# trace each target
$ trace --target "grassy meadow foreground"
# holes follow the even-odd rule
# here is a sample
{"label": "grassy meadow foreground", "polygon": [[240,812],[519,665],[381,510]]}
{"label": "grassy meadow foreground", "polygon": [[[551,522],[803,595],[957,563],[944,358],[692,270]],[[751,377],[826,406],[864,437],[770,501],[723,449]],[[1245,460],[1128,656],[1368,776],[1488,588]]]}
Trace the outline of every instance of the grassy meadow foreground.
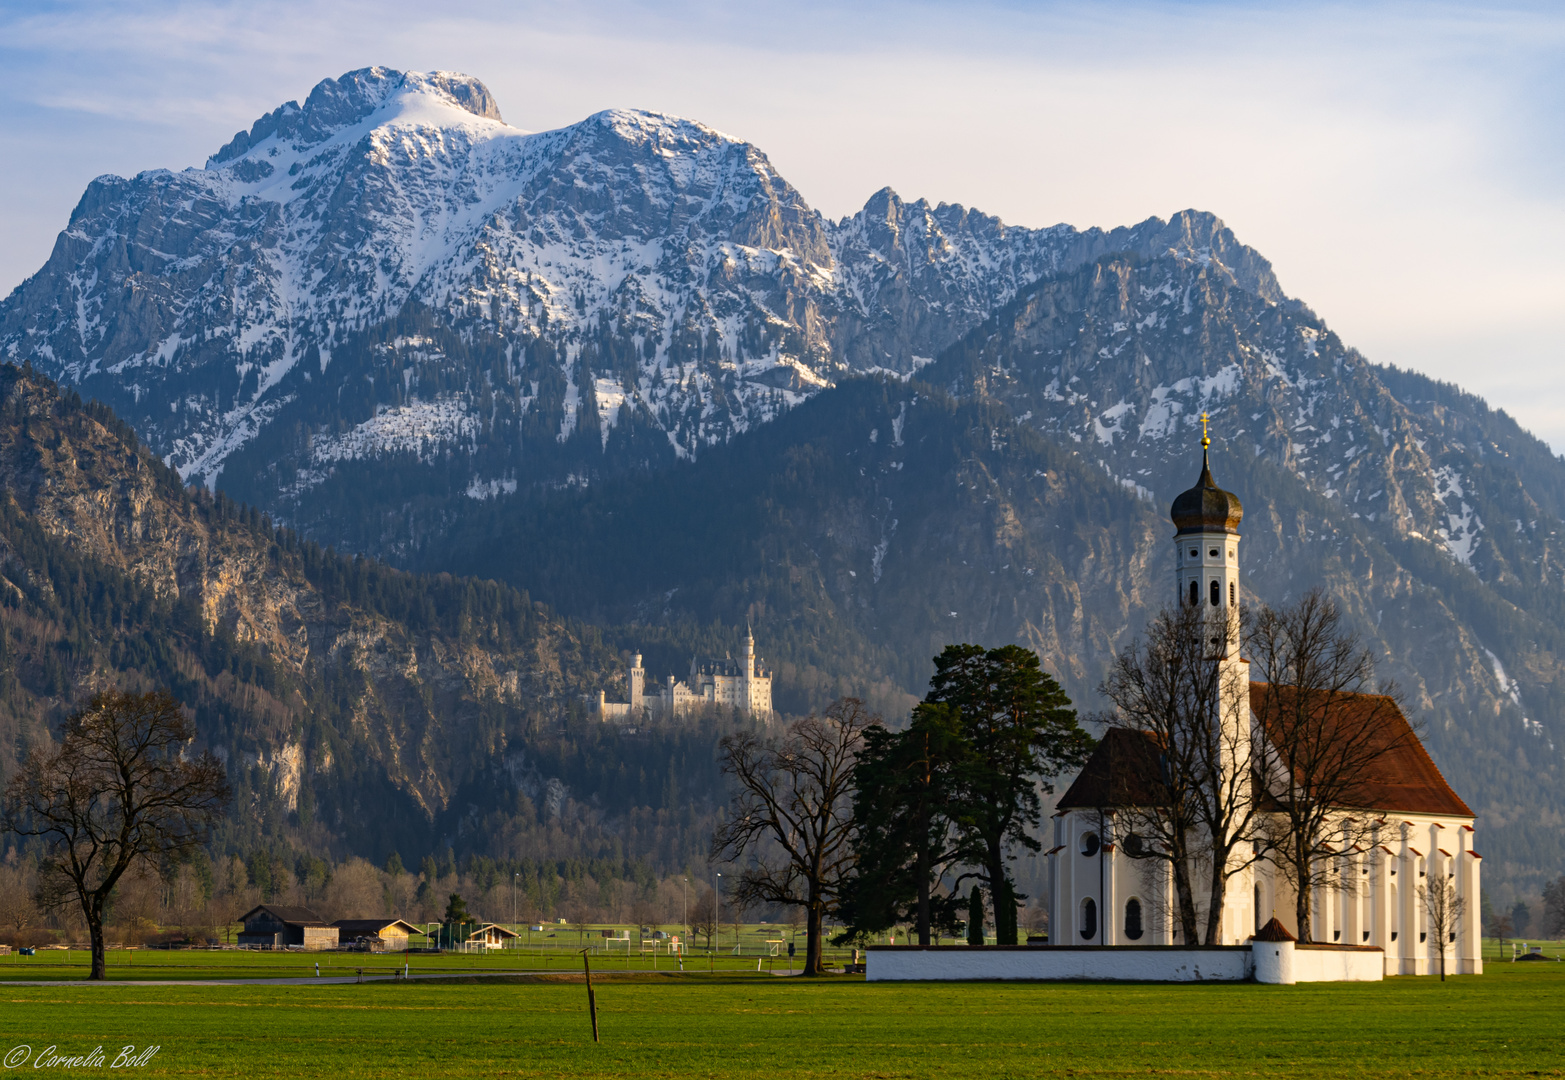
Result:
{"label": "grassy meadow foreground", "polygon": [[546,975],[516,980],[268,986],[0,985],[0,1058],[24,1043],[35,1053],[53,1044],[59,1054],[86,1054],[100,1044],[111,1062],[125,1045],[161,1047],[138,1075],[282,1077],[977,1077],[1172,1075],[1223,1076],[1565,1076],[1565,1043],[1557,1033],[1565,992],[1565,964],[1494,964],[1486,976],[1460,979],[1401,978],[1365,985],[868,984],[857,978],[787,979],[749,973],[595,976],[603,1042],[593,1046],[580,976]]}

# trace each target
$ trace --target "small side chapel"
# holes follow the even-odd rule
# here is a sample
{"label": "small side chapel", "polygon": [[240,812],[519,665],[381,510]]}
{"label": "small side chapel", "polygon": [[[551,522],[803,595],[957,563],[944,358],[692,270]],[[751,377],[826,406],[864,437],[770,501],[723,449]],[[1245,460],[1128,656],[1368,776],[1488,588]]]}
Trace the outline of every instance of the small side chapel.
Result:
{"label": "small side chapel", "polygon": [[[1441,959],[1416,889],[1421,883],[1447,877],[1466,905],[1446,946],[1449,973],[1482,973],[1480,945],[1480,857],[1474,849],[1474,813],[1447,783],[1398,708],[1375,708],[1395,746],[1375,762],[1362,787],[1373,805],[1343,806],[1344,814],[1371,815],[1372,842],[1340,854],[1337,879],[1352,886],[1318,891],[1310,903],[1316,943],[1377,947],[1384,952],[1385,975],[1437,973]],[[1057,804],[1051,857],[1051,946],[1184,945],[1173,910],[1172,875],[1165,861],[1131,857],[1124,848],[1139,842],[1125,822],[1131,808],[1149,805],[1160,774],[1158,748],[1149,734],[1126,728],[1109,728],[1081,773]],[[1210,440],[1203,435],[1203,464],[1198,482],[1172,502],[1174,569],[1180,602],[1209,608],[1214,627],[1223,626],[1222,675],[1241,689],[1223,709],[1222,724],[1248,725],[1251,745],[1267,736],[1252,707],[1274,688],[1250,680],[1231,612],[1242,598],[1238,557],[1241,500],[1216,485],[1207,462]],[[1218,945],[1244,945],[1275,917],[1290,934],[1297,935],[1293,889],[1275,866],[1263,860],[1230,879]],[[1192,878],[1204,885],[1207,873],[1192,867]],[[1232,768],[1249,770],[1249,762],[1232,762]],[[1205,911],[1198,911],[1197,924],[1205,927]]]}

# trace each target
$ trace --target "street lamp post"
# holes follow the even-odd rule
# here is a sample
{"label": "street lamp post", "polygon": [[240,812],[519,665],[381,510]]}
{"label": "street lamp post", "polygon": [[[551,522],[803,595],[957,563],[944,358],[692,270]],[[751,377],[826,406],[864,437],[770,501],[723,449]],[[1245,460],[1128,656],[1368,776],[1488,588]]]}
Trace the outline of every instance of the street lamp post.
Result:
{"label": "street lamp post", "polygon": [[720,914],[721,910],[719,886],[722,874],[716,872],[714,867],[714,941],[720,941],[721,929],[721,923]]}

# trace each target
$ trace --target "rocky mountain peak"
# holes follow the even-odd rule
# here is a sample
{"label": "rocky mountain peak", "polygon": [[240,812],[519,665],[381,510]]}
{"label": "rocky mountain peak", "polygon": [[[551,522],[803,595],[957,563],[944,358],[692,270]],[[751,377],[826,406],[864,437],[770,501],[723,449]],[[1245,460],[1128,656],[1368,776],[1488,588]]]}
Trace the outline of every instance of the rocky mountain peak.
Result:
{"label": "rocky mountain peak", "polygon": [[1153,217],[1136,228],[1147,232],[1146,241],[1140,253],[1148,259],[1166,255],[1179,260],[1197,263],[1203,267],[1215,271],[1241,288],[1271,303],[1284,303],[1289,299],[1277,281],[1270,263],[1256,251],[1240,242],[1230,228],[1214,214],[1196,209],[1187,209],[1171,215],[1167,223]]}
{"label": "rocky mountain peak", "polygon": [[245,156],[271,139],[301,151],[321,143],[344,129],[359,124],[397,98],[420,97],[482,118],[504,123],[493,95],[480,80],[463,74],[440,71],[427,73],[398,71],[378,66],[349,72],[336,79],[324,79],[313,88],[302,107],[292,100],[258,119],[248,132],[242,131],[207,161],[207,168],[216,168]]}
{"label": "rocky mountain peak", "polygon": [[258,468],[266,479],[249,495],[302,525],[314,516],[297,503],[353,462],[415,451],[425,463],[454,454],[459,499],[608,472],[623,464],[697,456],[857,371],[913,372],[1030,286],[1115,253],[1199,264],[1267,300],[1282,297],[1268,265],[1212,215],[1191,211],[1117,230],[1017,227],[963,205],[904,199],[887,187],[842,222],[826,221],[754,145],[692,120],[639,109],[608,109],[570,126],[533,135],[505,125],[484,84],[465,75],[369,68],[320,82],[303,102],[277,108],[223,148],[204,169],[101,178],[90,186],[45,268],[0,305],[0,356],[33,364],[114,406],[185,479],[235,484]]}

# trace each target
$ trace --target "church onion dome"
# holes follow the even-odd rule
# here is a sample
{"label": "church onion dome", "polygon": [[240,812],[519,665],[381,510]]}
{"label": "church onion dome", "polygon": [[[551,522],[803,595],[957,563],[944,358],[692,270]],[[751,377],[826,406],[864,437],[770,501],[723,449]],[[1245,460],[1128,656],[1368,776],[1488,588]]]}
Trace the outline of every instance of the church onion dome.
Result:
{"label": "church onion dome", "polygon": [[1171,517],[1177,529],[1176,535],[1205,532],[1224,532],[1236,534],[1243,515],[1242,504],[1237,496],[1218,487],[1212,477],[1204,449],[1202,471],[1196,485],[1176,497],[1171,508]]}

